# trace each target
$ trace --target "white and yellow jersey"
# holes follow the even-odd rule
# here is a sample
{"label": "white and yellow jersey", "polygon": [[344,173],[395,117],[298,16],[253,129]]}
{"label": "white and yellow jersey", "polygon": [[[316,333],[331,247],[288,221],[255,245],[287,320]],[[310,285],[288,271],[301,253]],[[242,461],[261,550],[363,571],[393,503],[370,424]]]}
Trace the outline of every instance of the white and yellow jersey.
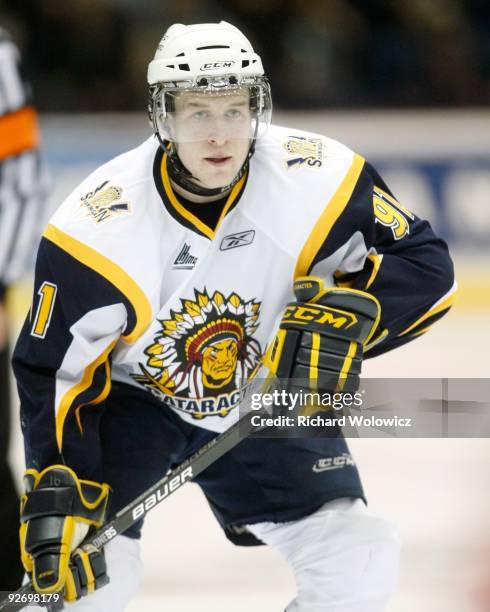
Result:
{"label": "white and yellow jersey", "polygon": [[434,235],[427,222],[418,219],[398,203],[374,169],[350,149],[324,136],[273,126],[258,143],[247,173],[232,189],[215,228],[193,215],[173,192],[168,175],[166,154],[153,138],[99,168],[74,191],[56,212],[45,232],[38,256],[33,305],[16,348],[13,364],[20,389],[28,462],[41,466],[53,463],[62,452],[76,469],[77,457],[91,451],[84,446],[84,428],[97,426],[97,418],[83,419],[86,407],[100,404],[101,413],[113,380],[137,387],[161,399],[163,409],[172,409],[188,423],[217,432],[225,430],[236,417],[241,387],[257,369],[287,301],[295,300],[292,288],[295,277],[311,273],[322,276],[330,284],[348,285],[373,292],[383,305],[380,328],[370,348],[373,355],[398,346],[422,332],[449,308],[453,289],[452,267],[445,244]]}

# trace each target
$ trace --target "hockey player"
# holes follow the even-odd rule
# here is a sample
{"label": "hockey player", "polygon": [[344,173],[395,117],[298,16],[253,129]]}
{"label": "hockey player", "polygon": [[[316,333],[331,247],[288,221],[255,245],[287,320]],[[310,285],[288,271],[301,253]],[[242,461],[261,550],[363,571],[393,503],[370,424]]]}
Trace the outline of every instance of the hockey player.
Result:
{"label": "hockey player", "polygon": [[[22,498],[21,534],[23,562],[39,592],[64,591],[66,600],[74,601],[73,610],[122,610],[137,590],[142,571],[138,550],[141,522],[108,544],[104,552],[79,548],[89,529],[117,511],[237,419],[238,387],[255,373],[269,345],[268,365],[284,378],[307,377],[315,388],[326,391],[356,383],[362,360],[393,349],[423,333],[450,308],[454,288],[452,266],[445,243],[434,235],[429,225],[401,205],[371,165],[343,145],[321,135],[270,125],[271,92],[259,57],[236,27],[224,23],[172,26],[164,36],[148,69],[150,119],[156,136],[97,169],[65,200],[46,229],[38,253],[33,304],[15,350],[14,365],[20,394],[27,467],[27,494]],[[367,511],[359,476],[343,437],[326,439],[246,439],[196,478],[227,537],[237,544],[270,544],[285,556],[294,571],[299,594],[287,607],[288,612],[382,612],[395,587],[400,546],[393,525]],[[339,311],[357,325],[330,324],[332,314]]]}

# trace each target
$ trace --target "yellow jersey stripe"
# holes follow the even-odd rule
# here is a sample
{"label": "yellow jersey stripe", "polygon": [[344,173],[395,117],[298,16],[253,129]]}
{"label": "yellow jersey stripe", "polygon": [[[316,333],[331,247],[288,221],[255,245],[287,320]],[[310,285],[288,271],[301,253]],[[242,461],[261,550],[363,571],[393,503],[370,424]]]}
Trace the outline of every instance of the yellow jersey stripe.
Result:
{"label": "yellow jersey stripe", "polygon": [[320,248],[327,238],[332,228],[341,215],[348,203],[351,197],[360,175],[365,162],[363,158],[357,154],[355,154],[349,170],[335,193],[328,203],[309,236],[302,249],[297,261],[294,273],[294,280],[298,277],[307,275],[310,269],[312,263]]}
{"label": "yellow jersey stripe", "polygon": [[413,337],[416,337],[425,333],[430,329],[431,329],[432,325],[428,325],[428,326],[414,333],[413,332]]}
{"label": "yellow jersey stripe", "polygon": [[[98,367],[106,361],[116,342],[114,340],[97,359],[87,366],[81,380],[64,394],[60,402],[59,407],[56,411],[56,436],[59,452],[62,453],[63,433],[63,429],[65,421],[69,411],[77,397],[92,386],[94,373]],[[104,399],[103,394],[108,394],[110,387],[110,382],[108,389],[107,380],[102,391],[91,403],[99,403]]]}
{"label": "yellow jersey stripe", "polygon": [[380,255],[372,253],[366,257],[371,261],[373,265],[373,269],[367,283],[365,287],[366,290],[371,286],[375,279],[379,271],[383,256],[382,254]]}
{"label": "yellow jersey stripe", "polygon": [[[83,435],[83,429],[81,424],[80,415],[80,410],[84,407],[90,405],[96,405],[104,401],[107,397],[110,391],[111,387],[111,373],[109,359],[107,358],[104,364],[106,380],[103,388],[99,395],[91,401],[81,404],[76,408],[75,413],[76,418],[79,429]],[[109,347],[109,352],[107,353],[107,357],[114,346],[115,346],[116,342],[115,340]]]}
{"label": "yellow jersey stripe", "polygon": [[419,325],[432,316],[441,312],[451,307],[454,301],[456,290],[456,286],[454,286],[446,297],[444,297],[431,307],[425,314],[420,317],[406,329],[397,335],[400,337],[410,333],[410,331]]}
{"label": "yellow jersey stripe", "polygon": [[215,231],[217,231],[222,221],[226,215],[228,211],[240,193],[243,187],[247,177],[246,173],[234,186],[231,191],[220,216],[216,226]]}
{"label": "yellow jersey stripe", "polygon": [[383,340],[388,335],[389,331],[388,329],[384,329],[382,333],[380,334],[375,338],[364,346],[364,352],[367,352]]}
{"label": "yellow jersey stripe", "polygon": [[224,206],[215,229],[214,230],[204,223],[184,207],[178,200],[172,188],[167,169],[167,153],[164,153],[161,164],[161,178],[165,192],[171,204],[180,215],[188,221],[209,239],[213,239],[217,230],[223,219],[237,197],[243,187],[246,178],[246,174],[238,181],[232,189]]}
{"label": "yellow jersey stripe", "polygon": [[130,333],[121,337],[126,343],[134,343],[146,330],[152,321],[152,308],[144,292],[134,280],[118,265],[91,247],[81,242],[50,224],[42,235],[79,261],[103,276],[120,291],[130,302],[136,312],[136,324]]}

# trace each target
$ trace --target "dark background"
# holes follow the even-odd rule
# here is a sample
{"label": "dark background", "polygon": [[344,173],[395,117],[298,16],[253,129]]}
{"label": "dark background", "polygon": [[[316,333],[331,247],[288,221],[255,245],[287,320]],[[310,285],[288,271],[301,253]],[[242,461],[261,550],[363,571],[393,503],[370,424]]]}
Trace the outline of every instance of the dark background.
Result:
{"label": "dark background", "polygon": [[4,0],[0,7],[0,24],[8,29],[22,50],[27,72],[34,88],[37,106],[42,111],[129,111],[146,108],[146,68],[166,28],[174,22],[193,23],[227,20],[242,29],[261,56],[273,87],[274,103],[278,108],[398,108],[486,106],[490,105],[490,3],[485,0],[226,0],[92,0]]}

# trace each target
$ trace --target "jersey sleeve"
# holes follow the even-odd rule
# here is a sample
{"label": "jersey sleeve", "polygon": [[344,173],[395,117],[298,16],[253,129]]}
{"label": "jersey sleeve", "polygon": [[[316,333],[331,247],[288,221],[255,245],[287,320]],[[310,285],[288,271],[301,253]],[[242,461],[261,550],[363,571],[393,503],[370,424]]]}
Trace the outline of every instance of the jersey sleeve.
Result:
{"label": "jersey sleeve", "polygon": [[404,344],[423,334],[450,309],[456,290],[453,267],[446,243],[435,235],[428,221],[419,218],[398,202],[376,170],[369,163],[363,162],[356,178],[351,182],[349,194],[325,236],[311,261],[308,273],[320,275],[333,267],[336,271],[330,281],[337,285],[367,291],[376,297],[381,305],[380,323],[372,340],[365,350],[365,358],[374,357]]}
{"label": "jersey sleeve", "polygon": [[104,262],[101,255],[80,243],[76,252],[74,239],[65,236],[65,244],[61,239],[63,232],[52,229],[42,239],[37,257],[33,303],[14,350],[13,364],[21,405],[21,425],[23,431],[27,466],[38,470],[54,463],[63,463],[75,470],[79,476],[95,480],[101,480],[99,437],[98,430],[105,399],[110,392],[112,351],[118,341],[131,341],[131,335],[139,324],[133,298],[126,289],[135,286],[120,267],[109,261]]}
{"label": "jersey sleeve", "polygon": [[22,77],[18,51],[4,31],[0,29],[0,284],[7,286],[18,280],[34,266],[34,255],[40,236],[46,209],[48,185],[47,175],[39,153],[39,135],[36,112],[31,102],[29,86]]}

